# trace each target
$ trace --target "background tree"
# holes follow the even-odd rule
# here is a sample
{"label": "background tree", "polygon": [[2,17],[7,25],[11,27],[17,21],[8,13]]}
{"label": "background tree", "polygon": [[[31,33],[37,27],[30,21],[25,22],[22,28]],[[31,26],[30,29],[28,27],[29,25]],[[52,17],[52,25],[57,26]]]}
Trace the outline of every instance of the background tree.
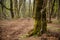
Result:
{"label": "background tree", "polygon": [[58,4],[59,2],[58,12],[58,16],[57,14],[59,23],[60,21],[60,0],[59,0]]}
{"label": "background tree", "polygon": [[31,17],[31,0],[29,0],[29,17]]}
{"label": "background tree", "polygon": [[14,18],[13,6],[13,2],[14,1],[10,0],[10,7],[11,17]]}
{"label": "background tree", "polygon": [[18,8],[18,0],[14,0],[14,14],[15,18],[18,18],[19,17]]}
{"label": "background tree", "polygon": [[1,14],[0,12],[1,16],[1,19],[6,19],[6,13],[5,13],[7,8],[5,4],[6,4],[6,1],[5,0],[1,0],[0,3],[0,8],[1,6],[0,10],[1,8]]}

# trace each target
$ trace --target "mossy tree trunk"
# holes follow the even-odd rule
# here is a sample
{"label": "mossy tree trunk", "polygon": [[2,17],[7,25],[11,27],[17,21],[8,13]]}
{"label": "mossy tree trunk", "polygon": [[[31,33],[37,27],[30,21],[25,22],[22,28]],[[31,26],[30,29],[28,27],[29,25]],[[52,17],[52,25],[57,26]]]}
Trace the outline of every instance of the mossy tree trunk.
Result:
{"label": "mossy tree trunk", "polygon": [[41,21],[42,19],[41,23],[42,27],[41,25],[42,29],[41,34],[42,32],[42,34],[47,32],[47,26],[46,15],[47,11],[46,13],[47,9],[47,0],[44,0],[43,2],[43,6],[42,9],[43,7],[42,11],[41,16],[42,14],[41,18],[42,16]]}
{"label": "mossy tree trunk", "polygon": [[41,32],[41,12],[40,12],[42,8],[43,4],[43,0],[37,0],[35,1],[36,5],[36,9],[34,10],[36,10],[34,19],[35,19],[34,29],[34,33],[32,34],[40,34]]}
{"label": "mossy tree trunk", "polygon": [[[1,4],[1,12],[2,16],[1,14],[2,19],[6,19],[5,9],[4,6],[3,7]],[[1,3],[4,5],[5,5],[6,1],[5,0],[1,0]]]}
{"label": "mossy tree trunk", "polygon": [[23,3],[23,0],[19,0],[18,11],[19,17],[17,18],[21,17],[21,15],[20,10]]}
{"label": "mossy tree trunk", "polygon": [[23,4],[23,0],[16,0],[12,1],[14,2],[14,13],[15,17],[14,15],[15,18],[20,18],[21,17],[20,12],[21,5]]}
{"label": "mossy tree trunk", "polygon": [[10,10],[11,9],[6,6],[7,0],[0,0],[0,18],[3,19],[7,19],[7,15],[6,10]]}
{"label": "mossy tree trunk", "polygon": [[19,17],[18,6],[18,1],[16,0],[14,0],[14,17],[17,18]]}
{"label": "mossy tree trunk", "polygon": [[21,18],[26,18],[25,14],[26,16],[26,0],[23,0],[20,11],[20,14]]}
{"label": "mossy tree trunk", "polygon": [[34,2],[36,6],[34,7],[37,8],[33,10],[35,10],[34,13],[34,18],[35,22],[33,31],[30,35],[30,36],[35,35],[40,35],[44,33],[46,33],[47,29],[46,18],[46,7],[45,9],[46,5],[43,3],[46,1],[42,0],[35,0],[35,2]]}

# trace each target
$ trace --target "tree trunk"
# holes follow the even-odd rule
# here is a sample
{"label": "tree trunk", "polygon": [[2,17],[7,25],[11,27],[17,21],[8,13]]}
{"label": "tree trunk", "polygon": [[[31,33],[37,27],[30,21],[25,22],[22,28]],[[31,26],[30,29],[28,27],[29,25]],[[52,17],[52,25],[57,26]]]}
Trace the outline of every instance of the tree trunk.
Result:
{"label": "tree trunk", "polygon": [[29,17],[31,17],[31,0],[29,0]]}
{"label": "tree trunk", "polygon": [[46,10],[47,2],[47,0],[44,0],[43,3],[43,10],[41,14],[42,16],[41,15],[42,19],[41,17],[42,21],[41,23],[42,25],[42,33],[41,31],[42,34],[47,32],[47,27],[46,16],[46,12],[47,8]]}
{"label": "tree trunk", "polygon": [[57,16],[59,17],[57,18],[60,24],[60,0],[59,0],[59,3],[58,14]]}
{"label": "tree trunk", "polygon": [[10,7],[11,17],[14,18],[13,6],[13,2],[14,1],[10,0]]}
{"label": "tree trunk", "polygon": [[[35,3],[36,3],[36,9],[35,10],[36,12],[34,12],[34,20],[35,20],[34,29],[33,29],[33,32],[30,34],[31,37],[32,35],[41,35],[41,34],[46,33],[47,29],[46,29],[47,25],[46,25],[46,8],[45,7],[46,5],[44,6],[44,3],[43,2],[44,2],[44,0],[35,0]],[[43,6],[44,6],[44,7]],[[43,8],[42,7],[43,7]],[[43,9],[44,8],[44,9]],[[42,10],[43,10],[43,11]],[[42,11],[42,12],[41,12]]]}
{"label": "tree trunk", "polygon": [[[1,5],[1,10],[2,10],[1,14],[3,15],[1,15],[2,19],[6,19],[5,9],[4,6]],[[5,5],[5,0],[1,0],[1,3]]]}
{"label": "tree trunk", "polygon": [[18,8],[18,1],[16,0],[14,0],[14,17],[17,18],[19,17]]}
{"label": "tree trunk", "polygon": [[51,23],[52,22],[51,19],[53,12],[54,8],[55,0],[49,0],[49,21],[47,22]]}

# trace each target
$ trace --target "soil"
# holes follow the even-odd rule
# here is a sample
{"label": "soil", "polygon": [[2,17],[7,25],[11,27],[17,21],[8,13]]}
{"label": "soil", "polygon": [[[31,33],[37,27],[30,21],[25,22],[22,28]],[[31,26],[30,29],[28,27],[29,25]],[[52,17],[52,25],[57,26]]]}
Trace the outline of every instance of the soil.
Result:
{"label": "soil", "polygon": [[[27,18],[27,19],[17,19],[17,20],[10,20],[8,21],[8,20],[3,20],[2,21],[0,20],[0,32],[1,32],[0,34],[1,34],[0,37],[1,40],[58,40],[58,38],[57,37],[53,37],[53,36],[47,36],[47,34],[43,34],[42,36],[39,37],[34,37],[33,35],[32,37],[23,38],[24,34],[27,35],[28,32],[33,29],[33,26],[34,26],[34,20],[33,19]],[[55,26],[56,28],[60,28],[60,25],[57,24],[48,24],[48,26],[53,26],[53,29]],[[49,30],[51,30],[52,31],[51,28]],[[57,32],[60,32],[60,31],[57,31]],[[55,31],[53,30],[53,31]],[[47,39],[46,39],[47,38]]]}

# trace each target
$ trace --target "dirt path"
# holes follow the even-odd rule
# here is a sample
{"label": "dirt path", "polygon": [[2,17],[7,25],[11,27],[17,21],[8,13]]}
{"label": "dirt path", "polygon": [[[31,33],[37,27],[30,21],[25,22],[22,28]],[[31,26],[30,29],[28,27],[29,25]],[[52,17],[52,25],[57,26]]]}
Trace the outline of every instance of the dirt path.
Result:
{"label": "dirt path", "polygon": [[[18,38],[20,38],[21,35],[27,34],[28,31],[30,31],[31,29],[33,29],[33,24],[34,24],[34,22],[33,19],[18,19],[19,20],[7,21],[7,20],[3,21],[0,22],[0,26],[2,30],[2,35],[1,36],[2,36],[2,40],[18,40]],[[32,40],[37,40],[38,39],[39,40],[40,38],[35,38],[34,37],[33,38],[31,37],[31,38],[25,38],[26,40],[31,40],[32,39]],[[48,29],[51,29],[51,27],[52,27],[51,24],[48,24]],[[56,28],[60,28],[60,24],[59,27],[57,27],[54,24],[52,29],[56,27]],[[20,39],[20,40],[24,40],[24,39]],[[60,32],[59,29],[58,32]],[[53,31],[55,31],[54,29]],[[58,25],[57,25],[58,26]],[[51,27],[50,26],[51,26]],[[54,27],[55,26],[55,27]]]}

